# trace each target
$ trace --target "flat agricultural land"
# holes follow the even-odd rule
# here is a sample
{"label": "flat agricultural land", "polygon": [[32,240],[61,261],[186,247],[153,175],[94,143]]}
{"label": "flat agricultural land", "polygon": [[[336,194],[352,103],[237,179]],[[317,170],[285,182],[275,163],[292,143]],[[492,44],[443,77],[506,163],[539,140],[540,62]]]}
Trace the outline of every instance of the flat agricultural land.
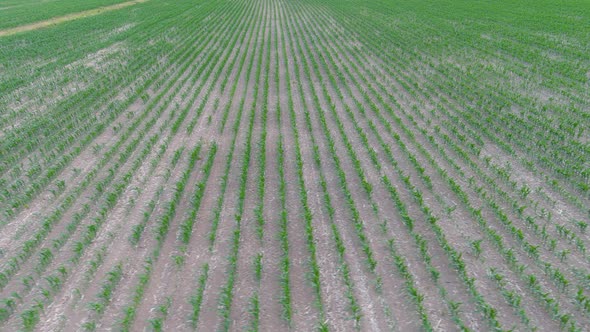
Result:
{"label": "flat agricultural land", "polygon": [[0,331],[548,331],[590,331],[590,46],[590,8],[587,1],[373,0],[92,0],[0,0],[0,88]]}

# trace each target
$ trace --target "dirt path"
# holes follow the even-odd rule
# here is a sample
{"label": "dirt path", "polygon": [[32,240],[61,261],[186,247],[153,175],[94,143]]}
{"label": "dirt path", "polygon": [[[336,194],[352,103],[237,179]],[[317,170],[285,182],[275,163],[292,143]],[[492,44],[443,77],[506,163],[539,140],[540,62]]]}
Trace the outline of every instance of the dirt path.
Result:
{"label": "dirt path", "polygon": [[25,32],[31,31],[53,26],[70,21],[98,15],[107,12],[122,9],[136,4],[145,2],[150,0],[135,0],[113,5],[70,14],[38,22],[16,27],[8,29],[0,30],[0,37],[3,37]]}

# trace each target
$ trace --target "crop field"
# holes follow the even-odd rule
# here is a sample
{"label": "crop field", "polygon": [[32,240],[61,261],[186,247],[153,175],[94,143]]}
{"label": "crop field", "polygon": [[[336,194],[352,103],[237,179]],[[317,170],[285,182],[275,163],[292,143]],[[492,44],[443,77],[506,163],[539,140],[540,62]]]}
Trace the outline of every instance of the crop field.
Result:
{"label": "crop field", "polygon": [[0,331],[561,331],[590,331],[590,13],[588,1],[386,0],[21,0],[0,0]]}

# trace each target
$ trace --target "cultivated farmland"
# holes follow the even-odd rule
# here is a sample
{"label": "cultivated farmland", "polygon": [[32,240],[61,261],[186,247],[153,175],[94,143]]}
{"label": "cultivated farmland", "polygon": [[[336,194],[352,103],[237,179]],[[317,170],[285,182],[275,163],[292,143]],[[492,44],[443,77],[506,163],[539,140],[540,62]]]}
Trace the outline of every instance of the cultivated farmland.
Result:
{"label": "cultivated farmland", "polygon": [[91,0],[0,0],[0,331],[317,331],[505,331],[589,331],[590,327],[590,62],[590,7],[585,1],[357,0]]}

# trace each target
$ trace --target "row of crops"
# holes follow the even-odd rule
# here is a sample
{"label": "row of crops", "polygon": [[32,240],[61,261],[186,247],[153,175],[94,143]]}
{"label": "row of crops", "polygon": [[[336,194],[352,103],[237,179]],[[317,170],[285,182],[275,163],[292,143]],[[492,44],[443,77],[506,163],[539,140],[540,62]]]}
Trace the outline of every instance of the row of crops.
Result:
{"label": "row of crops", "polygon": [[[0,330],[89,331],[279,330],[320,331],[519,330],[590,330],[590,229],[590,147],[588,28],[571,26],[590,17],[582,3],[557,4],[545,1],[519,4],[460,1],[419,2],[304,0],[184,0],[172,2],[152,0],[42,29],[0,38]],[[88,8],[61,0],[41,14],[46,18]],[[15,25],[31,23],[27,15],[14,12]]]}

